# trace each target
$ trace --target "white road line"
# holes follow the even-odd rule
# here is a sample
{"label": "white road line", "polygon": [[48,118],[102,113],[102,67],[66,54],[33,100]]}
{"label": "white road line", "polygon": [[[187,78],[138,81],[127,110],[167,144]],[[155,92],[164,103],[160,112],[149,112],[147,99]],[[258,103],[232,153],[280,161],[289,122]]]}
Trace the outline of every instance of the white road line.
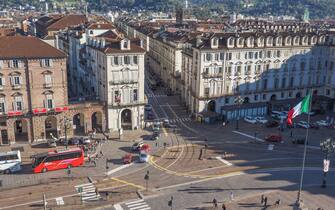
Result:
{"label": "white road line", "polygon": [[219,156],[217,156],[216,159],[217,159],[225,164],[229,166],[232,166],[233,164],[224,159]]}
{"label": "white road line", "polygon": [[116,204],[113,206],[115,209],[116,210],[123,210],[123,209],[120,204]]}
{"label": "white road line", "polygon": [[142,202],[145,200],[141,199],[139,200],[137,200],[125,203],[125,205],[126,205],[137,203]]}
{"label": "white road line", "polygon": [[144,204],[144,205],[132,208],[130,208],[130,210],[134,210],[139,209],[146,208],[150,207],[146,204]]}
{"label": "white road line", "polygon": [[139,202],[141,203],[130,204],[132,205],[127,205],[127,207],[131,208],[143,205],[147,205],[146,204],[145,202]]}
{"label": "white road line", "polygon": [[150,210],[151,208],[152,207],[149,207],[140,209],[141,210]]}
{"label": "white road line", "polygon": [[106,173],[108,175],[110,175],[116,172],[128,167],[134,164],[135,163],[131,163],[129,164],[123,165],[114,169],[111,170]]}
{"label": "white road line", "polygon": [[256,137],[256,139],[254,136],[244,133],[237,131],[233,131],[233,133],[239,134],[243,136],[245,136],[260,142],[265,142],[265,140],[261,139]]}
{"label": "white road line", "polygon": [[74,186],[77,188],[86,186],[91,185],[93,184],[91,183],[87,183],[83,184]]}

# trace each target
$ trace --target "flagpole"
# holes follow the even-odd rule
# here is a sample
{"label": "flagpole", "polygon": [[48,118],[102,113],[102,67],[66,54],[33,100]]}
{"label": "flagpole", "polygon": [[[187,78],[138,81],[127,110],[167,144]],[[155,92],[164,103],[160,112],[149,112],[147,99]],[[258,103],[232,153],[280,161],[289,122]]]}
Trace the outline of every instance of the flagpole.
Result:
{"label": "flagpole", "polygon": [[310,95],[311,94],[310,98],[309,107],[308,114],[307,112],[308,117],[307,121],[308,125],[306,130],[306,134],[305,138],[304,147],[303,158],[301,172],[299,188],[299,191],[298,191],[296,204],[299,206],[302,204],[301,201],[302,188],[304,176],[305,165],[306,161],[307,145],[309,131],[310,121],[310,113],[312,104],[313,90],[312,88]]}

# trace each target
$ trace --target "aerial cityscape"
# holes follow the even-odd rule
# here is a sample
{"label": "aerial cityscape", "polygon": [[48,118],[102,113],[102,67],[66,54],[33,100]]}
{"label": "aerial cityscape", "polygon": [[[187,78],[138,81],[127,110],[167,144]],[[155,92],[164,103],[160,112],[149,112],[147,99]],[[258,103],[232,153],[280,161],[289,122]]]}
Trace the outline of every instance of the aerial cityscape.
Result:
{"label": "aerial cityscape", "polygon": [[0,210],[47,210],[51,209],[112,210],[294,210],[335,210],[335,0],[91,0],[0,0]]}

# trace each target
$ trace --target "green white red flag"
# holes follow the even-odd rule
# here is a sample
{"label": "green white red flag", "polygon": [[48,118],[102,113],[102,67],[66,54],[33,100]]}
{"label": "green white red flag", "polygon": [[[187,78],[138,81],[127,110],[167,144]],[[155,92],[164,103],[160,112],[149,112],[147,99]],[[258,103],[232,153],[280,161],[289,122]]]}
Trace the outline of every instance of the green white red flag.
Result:
{"label": "green white red flag", "polygon": [[287,121],[288,124],[291,125],[293,124],[292,119],[299,115],[303,113],[309,113],[311,104],[310,102],[311,98],[311,94],[308,94],[308,95],[304,97],[304,99],[300,102],[292,109],[288,112]]}

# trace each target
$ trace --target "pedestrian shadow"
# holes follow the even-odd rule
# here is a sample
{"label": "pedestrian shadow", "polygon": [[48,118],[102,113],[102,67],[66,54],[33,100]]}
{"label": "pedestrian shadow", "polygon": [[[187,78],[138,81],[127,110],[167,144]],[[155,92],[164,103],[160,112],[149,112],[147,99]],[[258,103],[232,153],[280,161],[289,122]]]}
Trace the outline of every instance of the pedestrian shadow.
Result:
{"label": "pedestrian shadow", "polygon": [[119,150],[129,153],[133,153],[132,148],[133,147],[127,146],[123,146],[125,147],[120,147]]}
{"label": "pedestrian shadow", "polygon": [[258,203],[252,202],[250,203],[239,203],[237,204],[241,207],[247,208],[258,207],[262,207],[264,206],[260,206]]}

